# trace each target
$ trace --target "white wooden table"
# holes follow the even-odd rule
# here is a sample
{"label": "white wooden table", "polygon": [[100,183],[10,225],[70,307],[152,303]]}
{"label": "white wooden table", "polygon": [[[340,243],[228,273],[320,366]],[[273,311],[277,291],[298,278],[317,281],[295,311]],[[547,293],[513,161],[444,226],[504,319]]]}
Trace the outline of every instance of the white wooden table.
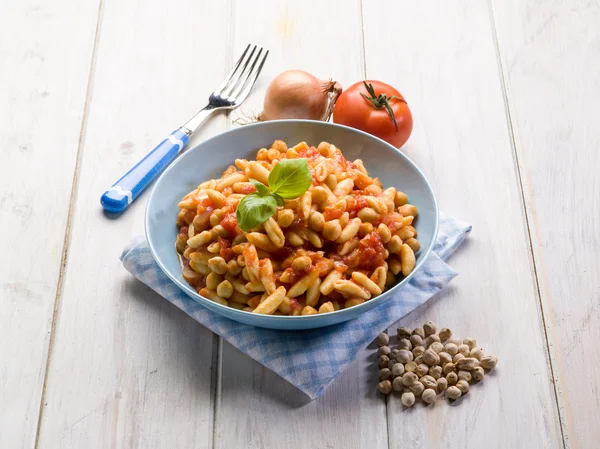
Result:
{"label": "white wooden table", "polygon": [[[0,255],[0,448],[395,448],[596,448],[600,443],[600,265],[597,258],[600,251],[600,3],[592,0],[442,0],[230,1],[189,0],[4,0],[0,5]],[[380,79],[398,87],[412,107],[416,128],[404,151],[422,168],[432,182],[442,209],[473,224],[474,232],[450,262],[461,275],[438,296],[400,322],[416,326],[428,318],[473,337],[500,358],[499,370],[454,407],[440,400],[434,407],[403,410],[399,400],[377,396],[372,351],[364,352],[319,399],[309,404],[295,389],[212,334],[128,275],[117,258],[130,237],[141,233],[146,195],[119,219],[108,219],[100,210],[99,194],[165,135],[196,110],[249,41],[271,48],[270,57],[254,94],[242,110],[247,114],[259,111],[268,80],[284,69],[301,68],[324,78],[333,77],[346,86],[364,78]],[[232,127],[231,117],[217,116],[194,138],[193,144]]]}

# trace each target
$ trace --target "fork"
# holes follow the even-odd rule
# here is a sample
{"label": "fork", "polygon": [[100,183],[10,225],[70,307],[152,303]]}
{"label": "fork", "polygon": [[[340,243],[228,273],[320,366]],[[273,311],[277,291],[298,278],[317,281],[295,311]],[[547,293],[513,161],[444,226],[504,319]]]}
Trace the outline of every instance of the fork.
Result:
{"label": "fork", "polygon": [[191,136],[212,113],[219,110],[231,110],[242,104],[248,96],[266,61],[269,51],[267,50],[262,58],[263,48],[260,48],[255,56],[258,46],[254,46],[248,55],[251,45],[249,44],[229,74],[210,96],[207,105],[182,126],[173,132],[141,160],[101,196],[101,204],[106,211],[114,213],[123,212],[176,157],[187,144]]}

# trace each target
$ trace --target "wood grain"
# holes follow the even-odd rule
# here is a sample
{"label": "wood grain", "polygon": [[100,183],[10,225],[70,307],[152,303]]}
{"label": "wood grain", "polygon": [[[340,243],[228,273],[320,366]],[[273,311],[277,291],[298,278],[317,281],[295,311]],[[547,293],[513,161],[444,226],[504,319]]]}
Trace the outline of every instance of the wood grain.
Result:
{"label": "wood grain", "polygon": [[[219,4],[182,0],[167,3],[162,1],[105,0],[103,9],[78,188],[63,293],[61,297],[49,370],[39,438],[39,448],[208,448],[212,446],[213,387],[213,334],[131,277],[120,264],[119,254],[131,237],[143,233],[143,216],[148,191],[120,217],[105,217],[99,203],[101,193],[148,151],[204,104],[209,93],[224,77],[228,64],[228,29],[220,26],[228,20],[228,11]],[[222,117],[209,123],[197,138],[204,138],[223,129],[224,121]]]}
{"label": "wood grain", "polygon": [[0,293],[0,328],[2,332],[2,344],[0,348],[0,448],[33,448],[38,419],[55,298],[57,292],[74,170],[76,161],[97,17],[97,1],[58,0],[50,4],[27,0],[19,2],[1,2],[0,14],[0,135],[2,158],[0,165]]}
{"label": "wood grain", "polygon": [[[222,354],[222,378],[215,422],[215,448],[272,448],[276,447],[313,448],[343,448],[356,447],[387,448],[385,405],[376,392],[376,373],[370,352],[364,352],[330,387],[319,399],[307,404],[305,396],[285,381],[225,343]],[[271,52],[255,94],[243,108],[247,115],[260,112],[265,88],[273,77],[284,70],[297,68],[305,70],[321,78],[335,78],[345,86],[363,77],[363,53],[360,29],[360,7],[358,1],[304,2],[274,1],[262,2],[259,9],[252,3],[238,2],[232,20],[235,31],[234,46],[242,46],[246,41],[255,40],[269,48]],[[344,23],[344,28],[331,24]]]}
{"label": "wood grain", "polygon": [[[389,2],[379,2],[378,8],[364,7],[367,74],[369,78],[385,80],[399,88],[411,106],[415,119],[414,133],[404,150],[424,171],[433,184],[441,209],[473,224],[473,232],[468,241],[449,262],[461,275],[441,295],[400,322],[404,325],[421,325],[427,318],[453,329],[460,336],[477,338],[480,345],[500,359],[498,370],[456,404],[451,405],[440,399],[431,407],[416,406],[405,411],[398,398],[388,400],[388,427],[391,447],[555,448],[562,447],[562,441],[531,262],[517,174],[515,170],[488,5],[481,2],[440,1],[432,2]],[[394,26],[380,26],[377,11],[383,8],[394,18]]]}
{"label": "wood grain", "polygon": [[600,381],[594,361],[600,356],[600,265],[598,261],[600,228],[600,131],[597,112],[600,95],[600,5],[596,2],[578,0],[565,3],[555,1],[539,2],[527,1],[492,2],[497,29],[499,46],[514,134],[516,154],[520,170],[547,331],[555,370],[563,428],[568,448],[595,448],[600,438],[600,404],[598,396]]}

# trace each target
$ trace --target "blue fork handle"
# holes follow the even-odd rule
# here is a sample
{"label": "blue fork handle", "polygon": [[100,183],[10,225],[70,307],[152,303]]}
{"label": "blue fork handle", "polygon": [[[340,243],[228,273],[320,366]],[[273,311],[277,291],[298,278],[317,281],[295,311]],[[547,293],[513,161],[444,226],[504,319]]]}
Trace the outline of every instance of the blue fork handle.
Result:
{"label": "blue fork handle", "polygon": [[189,142],[189,136],[184,132],[180,130],[176,130],[171,134],[149,153],[109,189],[101,196],[101,204],[106,211],[114,213],[118,213],[123,212],[176,157],[180,151]]}

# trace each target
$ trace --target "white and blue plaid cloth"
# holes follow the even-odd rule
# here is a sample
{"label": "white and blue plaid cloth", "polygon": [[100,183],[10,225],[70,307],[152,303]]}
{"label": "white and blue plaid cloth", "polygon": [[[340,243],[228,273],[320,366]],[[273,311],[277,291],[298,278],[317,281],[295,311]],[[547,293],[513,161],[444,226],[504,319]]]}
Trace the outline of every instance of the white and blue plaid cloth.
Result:
{"label": "white and blue plaid cloth", "polygon": [[325,328],[297,331],[285,331],[260,328],[238,323],[206,309],[179,289],[161,270],[154,260],[147,242],[142,238],[134,239],[122,253],[121,260],[127,270],[140,280],[177,307],[249,356],[287,380],[313,399],[319,396],[342,370],[354,360],[359,352],[372,342],[377,335],[436,294],[458,274],[444,262],[457,249],[471,230],[471,226],[454,218],[441,215],[438,237],[431,254],[412,280],[390,299],[353,320]]}

